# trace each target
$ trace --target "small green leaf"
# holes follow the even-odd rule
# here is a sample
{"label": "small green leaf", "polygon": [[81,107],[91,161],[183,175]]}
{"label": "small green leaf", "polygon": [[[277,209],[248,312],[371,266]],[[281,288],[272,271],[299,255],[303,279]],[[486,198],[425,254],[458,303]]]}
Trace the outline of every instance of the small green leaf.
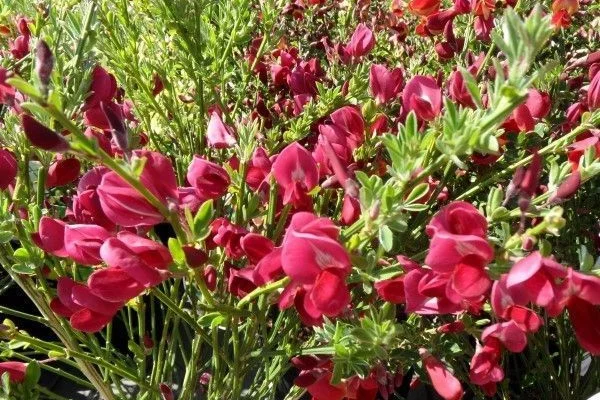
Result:
{"label": "small green leaf", "polygon": [[202,240],[206,238],[209,233],[210,221],[212,217],[213,211],[213,200],[208,200],[202,204],[194,218],[194,224],[193,229],[197,239]]}
{"label": "small green leaf", "polygon": [[28,275],[35,275],[36,267],[33,265],[29,263],[21,264],[23,263],[17,263],[12,266],[12,271],[19,274]]}
{"label": "small green leaf", "polygon": [[169,238],[168,241],[168,247],[172,257],[175,262],[176,263],[180,265],[184,265],[186,262],[185,254],[181,245],[177,239],[175,238]]}
{"label": "small green leaf", "polygon": [[393,246],[393,233],[391,229],[386,225],[384,225],[379,228],[379,241],[383,248],[386,252],[391,250]]}
{"label": "small green leaf", "polygon": [[38,382],[41,375],[41,370],[38,361],[33,361],[29,362],[26,368],[24,384],[28,387],[33,388]]}
{"label": "small green leaf", "polygon": [[13,237],[13,233],[9,231],[0,231],[0,243],[8,243]]}
{"label": "small green leaf", "polygon": [[428,193],[429,189],[429,184],[425,183],[421,183],[416,186],[413,189],[407,197],[405,201],[408,204],[414,203],[422,198]]}
{"label": "small green leaf", "polygon": [[35,87],[19,77],[13,77],[6,80],[6,84],[7,83],[22,93],[30,97],[35,98],[42,98],[41,93]]}
{"label": "small green leaf", "polygon": [[13,255],[16,260],[23,262],[29,262],[31,258],[31,257],[28,251],[24,248],[19,248],[15,250]]}

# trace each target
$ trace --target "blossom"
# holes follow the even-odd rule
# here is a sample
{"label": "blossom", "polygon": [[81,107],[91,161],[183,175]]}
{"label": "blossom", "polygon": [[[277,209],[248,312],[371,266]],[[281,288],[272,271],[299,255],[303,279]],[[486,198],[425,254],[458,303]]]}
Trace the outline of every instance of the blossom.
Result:
{"label": "blossom", "polygon": [[43,216],[40,220],[38,231],[32,235],[32,239],[35,244],[47,253],[51,254],[58,257],[66,257],[68,254],[65,248],[64,236],[66,224],[60,220],[45,216]]}
{"label": "blossom", "polygon": [[404,281],[405,276],[400,276],[395,278],[379,281],[374,284],[376,290],[379,297],[386,301],[396,304],[403,304],[406,300],[405,296]]}
{"label": "blossom", "polygon": [[47,151],[60,152],[66,152],[70,147],[68,142],[64,137],[48,128],[32,117],[26,114],[22,114],[21,121],[24,133],[30,142],[35,146]]}
{"label": "blossom", "polygon": [[384,104],[396,98],[400,91],[403,83],[403,74],[401,68],[396,68],[392,70],[388,70],[385,65],[377,64],[373,64],[370,68],[369,78],[371,93],[377,104]]}
{"label": "blossom", "polygon": [[[164,220],[164,215],[141,194],[115,172],[110,171],[103,175],[100,185],[96,188],[102,208],[107,217],[116,224],[126,227],[156,225]],[[165,206],[171,202],[176,202],[178,198],[176,177],[170,160],[160,153],[142,150],[133,151],[135,158],[145,158],[144,167],[139,178],[142,185],[160,201]]]}
{"label": "blossom", "polygon": [[408,9],[413,13],[419,16],[425,17],[430,15],[438,11],[440,6],[440,0],[411,0],[408,4]]}
{"label": "blossom", "polygon": [[17,173],[18,169],[18,165],[15,156],[9,149],[0,148],[0,190],[5,190],[14,183]]}
{"label": "blossom", "polygon": [[64,231],[64,237],[65,249],[68,257],[80,264],[87,265],[95,265],[101,263],[100,250],[101,245],[112,235],[104,228],[97,225],[76,224],[74,225],[66,225]]}
{"label": "blossom", "polygon": [[469,377],[471,382],[482,387],[487,396],[493,396],[496,391],[496,383],[501,382],[504,378],[504,372],[500,364],[502,347],[500,341],[493,337],[489,337],[482,346],[478,344],[476,351],[472,358],[470,365]]}
{"label": "blossom", "polygon": [[587,104],[590,110],[594,110],[600,107],[600,73],[596,73],[592,79],[589,85],[587,95]]}
{"label": "blossom", "polygon": [[233,146],[236,142],[236,140],[232,133],[232,128],[224,124],[219,114],[214,111],[211,115],[206,134],[208,143],[210,146],[218,149],[225,148]]}
{"label": "blossom", "polygon": [[64,277],[58,278],[57,291],[58,297],[53,299],[50,304],[51,309],[57,314],[70,319],[70,323],[73,328],[85,332],[94,333],[105,327],[124,304],[122,301],[108,301],[93,293],[88,286],[74,281],[70,278]]}
{"label": "blossom", "polygon": [[421,348],[419,351],[424,366],[431,380],[433,386],[437,393],[445,400],[458,400],[463,397],[464,393],[460,383],[453,374],[449,371],[445,365],[436,358],[430,354],[428,350]]}
{"label": "blossom", "polygon": [[81,165],[79,160],[75,158],[58,158],[48,167],[47,176],[45,184],[47,188],[62,186],[66,185],[75,181],[79,176]]}
{"label": "blossom", "polygon": [[14,361],[5,361],[0,363],[0,376],[7,372],[11,383],[20,383],[24,381],[26,372],[27,364],[22,362]]}
{"label": "blossom", "polygon": [[551,106],[550,98],[549,94],[533,89],[529,89],[527,99],[524,103],[519,105],[512,113],[510,117],[506,120],[502,126],[508,132],[512,132],[516,133],[521,132],[527,132],[531,131],[535,128],[535,124],[549,113]]}
{"label": "blossom", "polygon": [[111,237],[104,242],[100,249],[100,255],[103,261],[107,264],[107,268],[99,269],[92,273],[88,279],[88,285],[93,292],[104,300],[113,302],[126,301],[139,295],[146,289],[158,285],[170,276],[168,266],[173,262],[168,249],[164,246],[152,240],[144,238],[129,232],[124,231],[118,233],[117,237]]}
{"label": "blossom", "polygon": [[349,41],[346,45],[344,49],[347,54],[352,57],[355,58],[361,57],[367,55],[373,48],[375,44],[375,38],[373,32],[363,23],[357,24],[357,26],[352,36]]}
{"label": "blossom", "polygon": [[284,204],[291,204],[295,207],[300,207],[310,202],[308,192],[314,188],[318,183],[319,175],[316,164],[311,155],[305,148],[294,142],[286,147],[278,156],[272,165],[272,172],[277,182],[283,189],[283,200]]}
{"label": "blossom", "polygon": [[206,160],[198,156],[194,156],[192,161],[188,168],[187,175],[187,180],[196,190],[200,198],[205,200],[218,198],[225,194],[230,183],[230,178],[225,169],[219,165]]}
{"label": "blossom", "polygon": [[403,106],[406,112],[414,111],[419,119],[429,121],[433,119],[440,114],[442,105],[442,98],[441,91],[434,79],[430,77],[416,75],[405,86],[402,97]]}
{"label": "blossom", "polygon": [[235,259],[242,258],[245,254],[241,244],[242,239],[248,232],[247,230],[239,226],[233,224],[225,218],[221,217],[215,219],[211,224],[211,231],[213,243],[225,249],[225,254],[229,257]]}

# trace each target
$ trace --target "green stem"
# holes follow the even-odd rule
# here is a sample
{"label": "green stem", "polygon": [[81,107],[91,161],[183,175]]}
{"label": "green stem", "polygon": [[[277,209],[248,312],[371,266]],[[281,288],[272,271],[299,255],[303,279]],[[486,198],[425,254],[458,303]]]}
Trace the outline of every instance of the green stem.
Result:
{"label": "green stem", "polygon": [[242,298],[238,303],[236,307],[239,309],[243,308],[248,303],[255,298],[260,296],[264,294],[270,293],[274,291],[287,285],[291,280],[289,277],[285,277],[279,280],[257,288],[252,291]]}

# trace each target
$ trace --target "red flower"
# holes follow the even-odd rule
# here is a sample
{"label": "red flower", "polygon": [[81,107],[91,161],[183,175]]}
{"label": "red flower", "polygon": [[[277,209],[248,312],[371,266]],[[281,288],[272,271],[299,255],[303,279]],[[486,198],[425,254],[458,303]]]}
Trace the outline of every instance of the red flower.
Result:
{"label": "red flower", "polygon": [[440,0],[411,0],[408,4],[408,9],[413,13],[419,16],[425,17],[430,15],[438,11],[440,6]]}
{"label": "red flower", "polygon": [[364,23],[360,23],[356,28],[350,40],[345,47],[345,51],[350,57],[357,58],[367,55],[373,48],[375,44],[375,38],[373,33]]}
{"label": "red flower", "polygon": [[77,158],[57,158],[57,160],[52,163],[48,169],[47,176],[45,184],[47,189],[48,188],[66,185],[75,181],[79,176],[81,164]]}
{"label": "red flower", "polygon": [[331,269],[336,270],[343,275],[349,274],[351,268],[350,259],[345,249],[337,240],[339,231],[337,227],[327,218],[319,218],[309,212],[301,212],[294,215],[283,240],[282,257],[282,265],[285,272],[293,281],[303,284],[313,284],[322,270]]}
{"label": "red flower", "polygon": [[252,190],[261,190],[263,185],[268,186],[268,177],[271,171],[272,163],[267,154],[265,149],[259,146],[254,152],[252,157],[248,163],[246,177],[246,182]]}
{"label": "red flower", "polygon": [[[146,198],[114,172],[111,171],[103,175],[101,182],[97,189],[102,208],[107,217],[116,224],[126,227],[132,227],[154,225],[163,221],[164,217],[155,207],[148,202]],[[134,151],[134,157],[146,159],[140,178],[141,183],[162,203],[166,206],[172,202],[176,202],[178,198],[176,177],[170,160],[159,153],[142,150]]]}
{"label": "red flower", "polygon": [[240,240],[240,244],[248,259],[251,263],[255,264],[259,262],[266,256],[272,252],[274,248],[274,244],[272,240],[269,239],[262,235],[254,233],[248,233]]}
{"label": "red flower", "polygon": [[506,282],[506,288],[512,293],[521,292],[526,300],[542,307],[546,307],[550,315],[557,315],[562,309],[561,303],[562,299],[561,295],[561,289],[557,281],[567,277],[567,269],[555,261],[549,258],[543,258],[540,253],[536,251],[513,265],[508,275]]}
{"label": "red flower", "polygon": [[219,198],[225,194],[230,183],[230,178],[225,169],[218,165],[195,155],[188,169],[187,174],[187,180],[196,190],[200,198],[206,200]]}
{"label": "red flower", "polygon": [[233,224],[225,218],[220,217],[214,220],[211,224],[212,241],[217,245],[225,249],[225,254],[230,258],[237,259],[243,257],[245,253],[241,245],[241,240],[248,232],[243,228]]}
{"label": "red flower", "polygon": [[247,267],[242,269],[238,269],[230,268],[228,271],[228,291],[233,295],[239,298],[243,298],[245,296],[257,287],[254,281],[254,267]]}
{"label": "red flower", "polygon": [[100,269],[91,274],[87,283],[93,292],[105,300],[114,302],[127,301],[137,296],[146,289],[157,285],[165,280],[170,274],[167,268],[172,262],[171,255],[166,247],[154,241],[141,237],[129,232],[120,232],[116,238],[108,238],[100,248],[101,259],[107,264],[108,268]]}
{"label": "red flower", "polygon": [[66,224],[62,221],[45,216],[40,219],[38,231],[37,233],[32,234],[32,241],[39,247],[47,253],[51,254],[58,257],[67,257],[68,255],[65,246],[64,237]]}
{"label": "red flower", "polygon": [[485,342],[483,346],[478,346],[470,364],[470,370],[469,377],[472,383],[483,387],[485,393],[489,396],[493,396],[496,391],[496,383],[501,382],[504,378],[504,371],[500,365],[502,348],[499,340],[493,337],[489,337]]}
{"label": "red flower", "polygon": [[379,297],[386,301],[396,304],[403,304],[406,300],[405,295],[404,284],[404,280],[405,276],[401,276],[394,278],[376,282],[374,285],[375,288]]}
{"label": "red flower", "polygon": [[119,301],[115,302],[107,301],[103,299],[91,291],[89,287],[65,277],[58,278],[57,292],[58,297],[52,300],[50,304],[51,309],[57,314],[70,319],[70,323],[73,328],[84,332],[93,333],[98,331],[105,327],[112,319],[124,303]]}
{"label": "red flower", "polygon": [[26,363],[14,361],[5,361],[0,363],[0,377],[5,373],[9,374],[9,379],[11,383],[19,383],[24,382],[27,365]]}
{"label": "red flower", "polygon": [[437,393],[445,400],[458,400],[463,397],[464,393],[460,383],[452,373],[447,368],[444,364],[430,354],[426,349],[422,348],[419,351],[424,366],[431,380],[433,386]]}
{"label": "red flower", "polygon": [[554,0],[552,4],[552,22],[555,26],[560,27],[566,27],[570,26],[571,22],[571,17],[578,11],[579,7],[579,0]]}
{"label": "red flower", "polygon": [[590,110],[594,110],[600,107],[600,73],[596,73],[589,84],[587,96],[587,103]]}
{"label": "red flower", "polygon": [[224,124],[219,114],[214,111],[211,115],[206,134],[209,146],[219,149],[223,148],[227,148],[232,146],[236,144],[236,140],[232,132],[232,128]]}
{"label": "red flower", "polygon": [[531,131],[535,128],[535,124],[549,113],[551,106],[550,96],[547,93],[541,92],[535,89],[530,89],[528,92],[527,100],[516,108],[508,119],[504,122],[503,127],[507,132],[512,132],[516,133],[521,132],[527,132]]}
{"label": "red flower", "polygon": [[0,190],[5,190],[14,183],[17,173],[18,169],[18,165],[14,155],[10,150],[2,148],[0,151]]}
{"label": "red flower", "polygon": [[6,83],[6,79],[9,78],[9,71],[4,68],[0,67],[0,104],[12,105],[14,102],[15,92],[15,88]]}
{"label": "red flower", "polygon": [[100,256],[100,248],[105,241],[111,236],[109,232],[101,226],[95,225],[90,225],[79,224],[75,225],[66,225],[64,232],[65,249],[69,258],[80,264],[87,265],[98,265],[102,260]]}
{"label": "red flower", "polygon": [[384,104],[396,98],[400,92],[403,82],[403,72],[399,67],[392,70],[388,70],[385,65],[373,64],[370,68],[370,88],[372,96],[374,97],[377,104]]}
{"label": "red flower", "polygon": [[342,206],[340,222],[344,225],[350,225],[359,219],[361,213],[361,209],[360,202],[358,198],[350,195],[344,195],[343,206]]}
{"label": "red flower", "polygon": [[310,198],[307,193],[314,188],[318,183],[319,176],[316,164],[310,153],[296,142],[294,142],[286,147],[278,156],[272,166],[272,172],[277,182],[283,189],[283,200],[284,204],[291,204],[297,208],[310,204]]}
{"label": "red flower", "polygon": [[99,107],[101,102],[110,102],[115,96],[117,92],[117,83],[115,77],[100,66],[95,66],[91,74],[90,95],[85,99],[84,111],[95,107]]}
{"label": "red flower", "polygon": [[490,337],[498,339],[506,349],[512,352],[518,353],[523,351],[527,344],[527,338],[525,333],[517,324],[517,323],[511,320],[507,322],[498,323],[488,326],[482,333],[481,339],[485,342]]}
{"label": "red flower", "polygon": [[45,150],[56,152],[64,152],[68,150],[70,146],[66,139],[61,135],[51,130],[27,114],[22,114],[21,121],[24,132],[29,141],[35,146]]}
{"label": "red flower", "polygon": [[402,99],[405,112],[414,111],[419,119],[429,121],[435,118],[441,112],[442,102],[441,90],[433,78],[425,76],[415,76],[407,83],[404,89]]}

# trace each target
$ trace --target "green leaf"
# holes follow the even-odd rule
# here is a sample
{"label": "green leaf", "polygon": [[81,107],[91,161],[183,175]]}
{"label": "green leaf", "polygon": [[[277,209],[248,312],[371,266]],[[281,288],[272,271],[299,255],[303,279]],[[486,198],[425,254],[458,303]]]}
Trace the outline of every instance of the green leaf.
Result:
{"label": "green leaf", "polygon": [[202,204],[194,218],[194,223],[193,230],[195,235],[198,240],[202,240],[206,238],[210,231],[209,227],[213,212],[213,200],[208,200]]}
{"label": "green leaf", "polygon": [[24,264],[20,263],[16,263],[18,264],[15,264],[11,267],[12,271],[19,274],[28,275],[35,275],[36,267],[33,265],[29,263]]}
{"label": "green leaf", "polygon": [[407,197],[405,201],[408,204],[414,203],[422,198],[428,193],[429,189],[429,185],[426,183],[421,183],[414,187],[413,189]]}
{"label": "green leaf", "polygon": [[24,248],[19,248],[15,250],[13,255],[15,259],[16,259],[21,262],[28,262],[32,259],[28,251]]}
{"label": "green leaf", "polygon": [[14,236],[12,232],[8,231],[0,231],[0,243],[8,243],[13,237]]}
{"label": "green leaf", "polygon": [[394,237],[392,230],[386,225],[384,225],[379,228],[379,241],[383,248],[386,252],[391,250],[393,246],[393,235]]}
{"label": "green leaf", "polygon": [[181,245],[177,239],[175,238],[169,238],[168,241],[168,247],[172,257],[175,262],[176,263],[180,265],[185,265],[186,261],[186,259],[185,254]]}
{"label": "green leaf", "polygon": [[34,86],[30,84],[26,81],[19,77],[13,77],[6,80],[6,84],[7,83],[22,93],[30,97],[35,98],[41,99],[43,97],[41,93]]}
{"label": "green leaf", "polygon": [[26,367],[24,384],[26,387],[33,388],[37,383],[41,375],[41,370],[38,361],[33,361],[28,363],[27,367]]}

